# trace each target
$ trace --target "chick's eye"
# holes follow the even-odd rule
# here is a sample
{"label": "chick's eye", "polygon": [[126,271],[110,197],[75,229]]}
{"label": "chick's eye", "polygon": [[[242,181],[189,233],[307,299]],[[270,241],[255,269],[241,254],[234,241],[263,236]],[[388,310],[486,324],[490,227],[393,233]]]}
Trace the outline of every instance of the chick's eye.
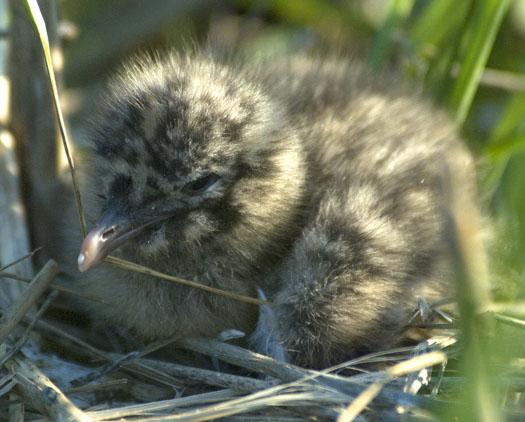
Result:
{"label": "chick's eye", "polygon": [[185,193],[192,195],[198,194],[203,192],[212,185],[219,179],[218,175],[214,173],[210,173],[196,179],[186,184],[183,189]]}

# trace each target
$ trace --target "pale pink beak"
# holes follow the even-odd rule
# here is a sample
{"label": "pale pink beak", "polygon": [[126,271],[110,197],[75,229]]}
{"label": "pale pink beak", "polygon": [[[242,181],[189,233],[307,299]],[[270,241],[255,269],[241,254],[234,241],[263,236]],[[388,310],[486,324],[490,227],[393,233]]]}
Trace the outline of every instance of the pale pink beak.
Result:
{"label": "pale pink beak", "polygon": [[123,216],[108,210],[101,218],[94,228],[87,235],[83,241],[78,258],[78,268],[80,272],[84,272],[90,269],[99,263],[115,249],[124,243],[140,234],[146,228],[175,215],[175,213],[166,213],[156,216],[144,216],[136,218]]}

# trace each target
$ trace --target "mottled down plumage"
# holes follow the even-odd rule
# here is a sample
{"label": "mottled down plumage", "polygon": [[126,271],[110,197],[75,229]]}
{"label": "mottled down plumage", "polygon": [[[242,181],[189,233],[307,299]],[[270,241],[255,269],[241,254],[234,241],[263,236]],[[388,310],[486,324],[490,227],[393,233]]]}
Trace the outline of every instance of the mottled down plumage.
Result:
{"label": "mottled down plumage", "polygon": [[[395,81],[371,75],[358,64],[341,59],[315,59],[300,55],[281,61],[262,61],[254,64],[232,61],[224,63],[205,53],[173,54],[161,59],[145,58],[128,65],[113,82],[89,136],[90,150],[78,158],[89,227],[95,233],[84,242],[81,269],[90,268],[111,250],[112,254],[170,274],[255,297],[259,288],[271,302],[258,319],[259,307],[101,264],[80,274],[76,268],[80,240],[76,223],[61,224],[63,241],[55,241],[56,255],[77,285],[111,305],[90,303],[94,317],[125,327],[146,339],[170,336],[217,336],[222,330],[236,328],[248,334],[253,348],[306,366],[319,367],[397,343],[420,298],[435,299],[447,291],[452,266],[445,237],[443,174],[452,170],[466,192],[473,193],[474,177],[471,157],[461,143],[450,120],[417,95],[410,95]],[[68,214],[76,218],[72,204]]]}

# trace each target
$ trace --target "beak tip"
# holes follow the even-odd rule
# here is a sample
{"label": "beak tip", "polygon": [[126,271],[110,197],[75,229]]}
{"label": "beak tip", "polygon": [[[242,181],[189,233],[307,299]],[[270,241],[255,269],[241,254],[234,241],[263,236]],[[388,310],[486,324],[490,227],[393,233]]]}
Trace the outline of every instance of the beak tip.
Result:
{"label": "beak tip", "polygon": [[87,264],[86,260],[86,256],[84,253],[80,253],[77,260],[78,268],[80,272],[85,272],[89,267]]}

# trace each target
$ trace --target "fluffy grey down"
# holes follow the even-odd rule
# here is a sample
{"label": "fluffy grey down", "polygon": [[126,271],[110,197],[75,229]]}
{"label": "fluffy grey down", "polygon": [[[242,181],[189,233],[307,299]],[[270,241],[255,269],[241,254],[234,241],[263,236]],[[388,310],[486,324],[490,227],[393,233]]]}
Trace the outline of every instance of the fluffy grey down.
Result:
{"label": "fluffy grey down", "polygon": [[360,65],[343,59],[294,56],[287,60],[245,63],[240,60],[221,61],[206,53],[172,54],[160,59],[143,58],[127,65],[111,84],[89,134],[90,150],[78,157],[89,229],[106,227],[105,237],[114,233],[103,224],[126,224],[134,234],[114,242],[111,254],[177,276],[257,298],[258,290],[272,303],[262,308],[101,264],[80,274],[76,262],[81,243],[73,202],[67,204],[68,224],[61,218],[60,237],[49,247],[77,286],[111,305],[89,304],[94,319],[124,327],[145,340],[175,335],[216,337],[223,330],[238,329],[250,336],[252,348],[304,366],[321,367],[398,343],[420,297],[432,301],[447,292],[452,262],[447,250],[443,174],[451,171],[473,197],[474,175],[472,161],[447,116],[419,96],[408,93],[397,80],[371,75]]}

